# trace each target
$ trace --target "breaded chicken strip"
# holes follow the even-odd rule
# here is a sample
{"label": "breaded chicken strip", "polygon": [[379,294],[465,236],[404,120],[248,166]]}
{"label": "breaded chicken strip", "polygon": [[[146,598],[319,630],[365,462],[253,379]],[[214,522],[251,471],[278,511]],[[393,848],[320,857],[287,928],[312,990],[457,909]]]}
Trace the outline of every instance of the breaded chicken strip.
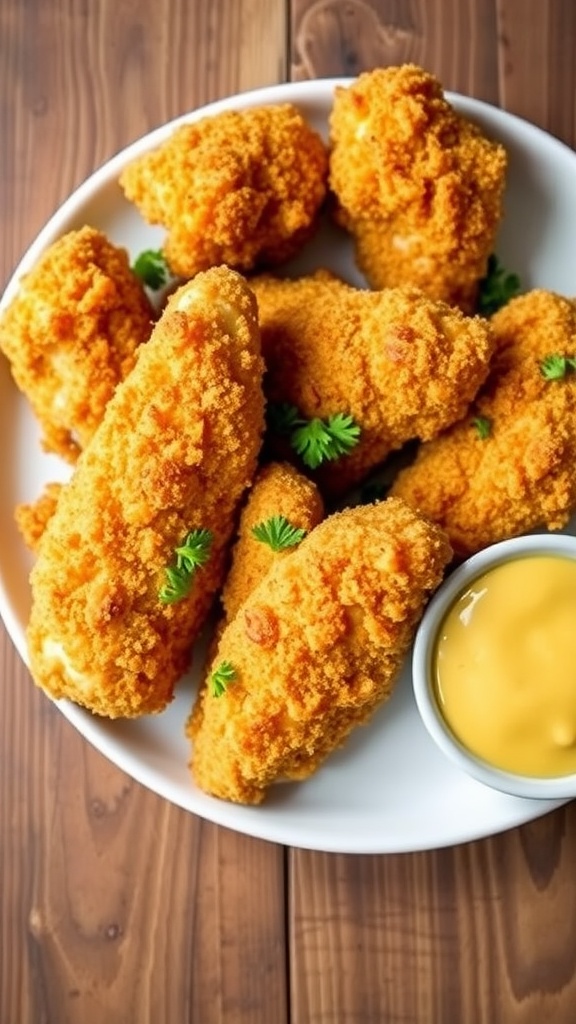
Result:
{"label": "breaded chicken strip", "polygon": [[[118,388],[93,439],[79,461],[71,482],[64,488],[40,544],[38,560],[31,577],[33,602],[28,634],[31,669],[36,682],[55,698],[67,697],[109,718],[161,711],[171,699],[175,683],[188,664],[191,646],[223,578],[226,546],[234,530],[236,508],[255,471],[263,426],[262,365],[254,297],[241,277],[224,267],[200,275],[173,295],[129,378]],[[176,550],[197,543],[208,560],[192,574]],[[192,584],[188,595],[172,604],[167,593],[183,576]]]}
{"label": "breaded chicken strip", "polygon": [[[233,548],[231,565],[221,597],[226,619],[231,621],[242,604],[274,564],[295,551],[296,542],[276,547],[273,541],[279,539],[273,525],[267,530],[268,542],[254,536],[253,530],[274,520],[278,523],[278,517],[282,517],[290,527],[307,534],[324,518],[324,507],[322,499],[314,483],[289,464],[281,463],[270,463],[260,469],[249,492],[240,520],[237,540]],[[253,625],[256,630],[259,626],[255,619]]]}
{"label": "breaded chicken strip", "polygon": [[[206,685],[188,727],[193,740],[192,773],[202,790],[225,799],[254,805],[262,801],[269,786],[280,778],[304,779],[316,770],[329,753],[341,745],[355,726],[365,722],[391,692],[429,592],[439,584],[451,553],[444,535],[398,499],[378,504],[351,509],[331,516],[311,532],[288,558],[276,563],[246,601],[222,634],[210,671],[222,679],[222,665],[227,666],[227,686]],[[255,634],[250,625],[254,616],[269,623],[266,631]]]}
{"label": "breaded chicken strip", "polygon": [[491,318],[499,348],[489,378],[478,396],[468,417],[434,441],[422,446],[414,464],[401,472],[391,490],[443,526],[456,552],[464,557],[496,541],[515,536],[537,527],[562,528],[576,507],[576,377],[570,368],[562,379],[545,379],[541,362],[551,355],[576,356],[576,302],[542,290],[536,290],[514,299]]}
{"label": "breaded chicken strip", "polygon": [[313,233],[318,212],[326,194],[328,157],[325,145],[292,104],[282,104],[220,113],[177,128],[171,137],[157,149],[136,159],[123,171],[120,182],[128,199],[134,202],[147,221],[164,226],[169,233],[163,250],[173,273],[191,278],[196,272],[223,262],[243,272],[256,266],[276,264],[295,254]]}
{"label": "breaded chicken strip", "polygon": [[447,101],[437,78],[412,64],[365,72],[348,88],[337,87],[330,123],[331,134],[330,183],[337,199],[336,219],[355,235],[358,265],[373,288],[408,285],[420,286],[431,297],[460,305],[467,313],[474,309],[479,281],[485,274],[501,216],[507,157],[502,146],[485,138],[478,127],[457,114]]}
{"label": "breaded chicken strip", "polygon": [[153,311],[140,280],[131,270],[126,251],[114,245],[99,231],[89,226],[65,235],[48,248],[32,271],[23,278],[16,296],[0,318],[0,348],[9,359],[16,384],[26,394],[41,425],[45,449],[56,453],[73,463],[92,436],[117,385],[133,367],[138,346],[149,338],[152,327]]}
{"label": "breaded chicken strip", "polygon": [[250,281],[257,298],[262,335],[262,348],[267,368],[265,387],[271,408],[283,402],[295,405],[302,417],[324,419],[339,412],[351,415],[361,431],[359,440],[349,453],[320,466],[315,475],[322,489],[331,494],[340,494],[362,478],[391,452],[413,438],[429,439],[462,416],[486,376],[494,345],[492,330],[486,319],[468,318],[458,310],[430,299],[414,289],[389,289],[377,293],[355,289],[323,272],[296,280],[279,280],[267,275]]}

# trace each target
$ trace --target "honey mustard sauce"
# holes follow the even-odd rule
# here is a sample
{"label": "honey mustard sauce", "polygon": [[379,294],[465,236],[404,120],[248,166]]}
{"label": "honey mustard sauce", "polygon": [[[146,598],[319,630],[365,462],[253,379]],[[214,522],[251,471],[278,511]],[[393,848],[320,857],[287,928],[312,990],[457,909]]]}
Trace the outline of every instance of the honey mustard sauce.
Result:
{"label": "honey mustard sauce", "polygon": [[576,561],[562,556],[532,555],[502,563],[475,579],[454,603],[441,624],[435,652],[434,683],[438,705],[453,734],[468,750],[496,767],[521,775],[550,777],[576,773]]}

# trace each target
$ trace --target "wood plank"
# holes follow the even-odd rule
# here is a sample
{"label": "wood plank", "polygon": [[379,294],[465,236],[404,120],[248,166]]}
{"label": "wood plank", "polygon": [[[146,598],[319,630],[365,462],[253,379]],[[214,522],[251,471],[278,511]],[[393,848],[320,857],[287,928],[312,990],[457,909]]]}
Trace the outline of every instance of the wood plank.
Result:
{"label": "wood plank", "polygon": [[[293,1020],[325,1024],[425,1024],[448,1021],[482,1024],[504,1021],[537,1024],[547,1020],[572,1024],[576,1002],[576,927],[574,919],[573,865],[576,854],[576,805],[503,835],[452,849],[403,856],[351,857],[300,851],[290,852],[291,1003]],[[438,74],[445,87],[500,104],[548,128],[573,145],[576,141],[574,69],[574,4],[500,0],[496,3],[395,2],[391,0],[352,0],[345,2],[294,0],[292,24],[292,76],[297,78],[356,73],[374,66],[416,61]]]}
{"label": "wood plank", "polygon": [[291,76],[297,79],[357,74],[370,68],[412,62],[419,64],[438,75],[446,89],[474,95],[489,102],[497,101],[496,20],[494,1],[464,4],[456,0],[330,0],[292,0],[292,43]]}
{"label": "wood plank", "polygon": [[[1,627],[0,659],[3,714],[0,720],[0,1019],[4,1022],[60,1021],[69,1024],[156,1024],[160,1021],[231,1021],[243,1024],[286,1021],[284,850],[199,821],[140,787],[91,748],[33,685]],[[96,166],[134,138],[162,122],[220,96],[273,82],[285,75],[286,29],[283,0],[172,1],[169,8],[151,1],[94,4],[64,0],[6,0],[1,12],[0,111],[0,283],[4,283],[27,245],[62,199]]]}
{"label": "wood plank", "polygon": [[556,0],[546,3],[536,0],[498,0],[498,25],[500,44],[499,80],[501,105],[512,112],[546,129],[569,145],[574,146],[576,139],[576,5],[570,0]]}
{"label": "wood plank", "polygon": [[572,1024],[576,1002],[576,892],[573,882],[573,859],[576,846],[576,808],[572,806],[500,837],[435,852],[382,857],[352,857],[296,851],[291,855],[292,985],[292,1019],[320,1024],[382,1024],[420,1024],[461,1021],[471,1024],[493,1024],[498,1021],[540,1024],[544,1021]]}

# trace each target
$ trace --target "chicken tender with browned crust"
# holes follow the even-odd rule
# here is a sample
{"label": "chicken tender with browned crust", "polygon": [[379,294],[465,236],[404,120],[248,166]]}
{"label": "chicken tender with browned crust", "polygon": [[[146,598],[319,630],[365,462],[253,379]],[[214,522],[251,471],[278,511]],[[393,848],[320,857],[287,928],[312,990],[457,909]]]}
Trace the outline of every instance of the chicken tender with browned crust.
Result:
{"label": "chicken tender with browned crust", "polygon": [[[253,805],[262,801],[269,786],[280,778],[303,779],[313,773],[330,753],[342,744],[355,726],[367,721],[392,691],[428,594],[439,584],[452,552],[443,534],[397,499],[336,513],[314,529],[291,555],[273,566],[223,632],[209,674],[188,728],[193,741],[192,773],[200,788],[220,798]],[[268,622],[266,631],[254,633],[251,623],[254,617]]]}
{"label": "chicken tender with browned crust", "polygon": [[64,236],[49,247],[32,270],[21,279],[17,294],[0,318],[0,348],[8,358],[16,384],[27,397],[41,426],[44,448],[73,463],[92,436],[117,385],[133,367],[138,348],[150,335],[154,313],[141,283],[130,267],[127,252],[111,243],[102,232],[89,226]]}
{"label": "chicken tender with browned crust", "polygon": [[179,127],[161,146],[129,163],[119,179],[128,199],[135,203],[146,220],[166,227],[168,234],[163,251],[174,274],[189,278],[200,270],[223,263],[242,271],[283,262],[296,253],[309,238],[316,227],[317,215],[326,195],[328,159],[324,142],[292,104],[281,104],[220,113]]}
{"label": "chicken tender with browned crust", "polygon": [[[292,466],[284,463],[270,463],[260,469],[249,492],[240,520],[238,534],[232,553],[231,565],[221,597],[226,619],[232,620],[239,608],[274,564],[292,553],[305,535],[321,522],[324,516],[324,505],[316,485]],[[253,628],[258,630],[258,622],[254,619]]]}
{"label": "chicken tender with browned crust", "polygon": [[413,64],[383,68],[361,74],[349,88],[337,87],[330,122],[331,139],[330,184],[337,198],[336,218],[355,235],[357,263],[373,288],[412,285],[422,288],[429,296],[459,305],[468,312],[474,309],[480,279],[484,277],[501,218],[507,156],[503,147],[485,137],[479,128],[458,114],[445,98],[440,82],[431,74]]}
{"label": "chicken tender with browned crust", "polygon": [[80,458],[71,481],[64,488],[41,541],[38,560],[31,576],[33,605],[27,634],[33,678],[54,698],[66,697],[108,717],[132,716],[161,711],[171,699],[175,684],[188,664],[191,647],[224,578],[226,548],[234,531],[237,507],[256,470],[263,427],[262,365],[255,300],[242,277],[224,267],[200,275],[173,295],[130,375],[118,388],[91,443]]}
{"label": "chicken tender with browned crust", "polygon": [[487,374],[495,340],[489,323],[480,317],[468,318],[460,311],[412,289],[394,289],[372,292],[353,288],[324,272],[294,280],[281,280],[268,276],[253,278],[250,283],[257,297],[262,335],[262,348],[267,368],[265,383],[271,424],[280,403],[294,404],[302,418],[324,420],[339,413],[351,416],[360,429],[359,441],[349,452],[319,466],[313,474],[326,494],[341,494],[411,438],[429,439],[463,416]]}
{"label": "chicken tender with browned crust", "polygon": [[563,527],[576,506],[576,377],[566,359],[576,356],[576,302],[543,290],[535,290],[512,300],[491,318],[498,346],[490,375],[466,418],[435,440],[422,446],[414,464],[401,472],[391,490],[443,526],[456,552],[464,557],[490,544],[544,526],[554,530]]}

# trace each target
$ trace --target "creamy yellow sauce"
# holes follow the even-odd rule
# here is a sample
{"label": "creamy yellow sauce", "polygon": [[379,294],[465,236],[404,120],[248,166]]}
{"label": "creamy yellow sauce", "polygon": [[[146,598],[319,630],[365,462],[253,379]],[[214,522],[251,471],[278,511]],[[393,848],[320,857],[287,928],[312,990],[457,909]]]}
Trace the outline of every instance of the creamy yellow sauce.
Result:
{"label": "creamy yellow sauce", "polygon": [[535,555],[503,563],[477,578],[456,601],[441,624],[435,653],[434,680],[436,696],[443,715],[453,733],[465,747],[494,766],[522,775],[553,777],[576,772],[576,561],[560,556]]}

